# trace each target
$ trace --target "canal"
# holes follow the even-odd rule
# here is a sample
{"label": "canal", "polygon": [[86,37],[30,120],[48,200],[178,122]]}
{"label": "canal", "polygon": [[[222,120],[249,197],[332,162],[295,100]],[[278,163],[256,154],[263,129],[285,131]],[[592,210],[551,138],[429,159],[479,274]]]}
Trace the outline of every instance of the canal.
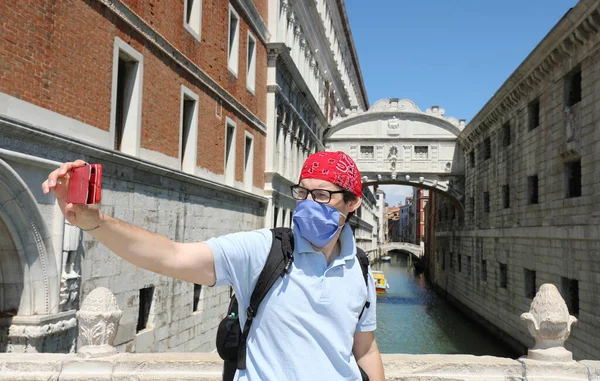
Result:
{"label": "canal", "polygon": [[371,267],[375,270],[383,270],[390,287],[386,293],[377,296],[377,323],[376,338],[381,353],[428,354],[462,354],[487,355],[516,358],[517,354],[507,347],[503,346],[486,331],[473,321],[467,318],[435,292],[423,274],[415,274],[412,268],[408,268],[408,256],[404,253],[391,252],[392,262],[376,263]]}

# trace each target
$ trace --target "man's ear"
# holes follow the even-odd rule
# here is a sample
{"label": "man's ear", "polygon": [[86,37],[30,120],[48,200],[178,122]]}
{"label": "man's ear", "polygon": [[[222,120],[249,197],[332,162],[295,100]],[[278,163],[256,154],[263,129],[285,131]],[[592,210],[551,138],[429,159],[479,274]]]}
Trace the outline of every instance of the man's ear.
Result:
{"label": "man's ear", "polygon": [[357,210],[361,205],[362,201],[362,198],[358,197],[356,197],[356,198],[349,202],[347,204],[349,208],[349,212],[353,212]]}

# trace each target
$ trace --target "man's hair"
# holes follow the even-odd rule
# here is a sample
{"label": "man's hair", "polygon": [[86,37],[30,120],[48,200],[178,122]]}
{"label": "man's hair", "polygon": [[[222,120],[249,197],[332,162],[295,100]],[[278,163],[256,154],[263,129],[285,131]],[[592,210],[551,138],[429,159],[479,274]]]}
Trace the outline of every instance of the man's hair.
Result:
{"label": "man's hair", "polygon": [[[343,199],[344,203],[348,203],[353,201],[358,198],[357,197],[354,193],[345,189],[344,188]],[[348,222],[355,213],[354,211],[352,212],[350,212],[346,218],[346,222]]]}

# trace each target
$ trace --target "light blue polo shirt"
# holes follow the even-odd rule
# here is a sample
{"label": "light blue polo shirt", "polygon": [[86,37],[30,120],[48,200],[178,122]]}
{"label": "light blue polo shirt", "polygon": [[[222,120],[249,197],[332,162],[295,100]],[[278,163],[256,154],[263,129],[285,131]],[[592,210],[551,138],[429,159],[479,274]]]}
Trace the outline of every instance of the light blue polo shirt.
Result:
{"label": "light blue polo shirt", "polygon": [[[350,226],[346,223],[340,236],[341,254],[328,265],[324,255],[313,250],[311,245],[294,230],[295,245],[293,262],[290,273],[278,279],[262,302],[249,333],[247,352],[247,370],[237,372],[235,380],[254,381],[361,380],[359,369],[352,353],[354,332],[372,331],[376,329],[376,294],[374,281],[370,271],[368,293],[359,261],[356,257],[356,247]],[[246,318],[246,310],[253,290],[264,265],[272,244],[272,233],[268,228],[255,231],[236,233],[207,240],[214,256],[217,286],[232,285],[239,303],[240,323],[243,328]],[[367,299],[370,303],[359,322],[359,316]]]}

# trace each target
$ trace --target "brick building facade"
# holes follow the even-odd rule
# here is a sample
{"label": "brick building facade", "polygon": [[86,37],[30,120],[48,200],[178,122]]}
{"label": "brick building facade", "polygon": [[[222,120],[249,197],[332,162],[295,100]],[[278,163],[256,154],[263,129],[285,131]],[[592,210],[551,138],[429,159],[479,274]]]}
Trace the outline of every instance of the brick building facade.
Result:
{"label": "brick building facade", "polygon": [[110,287],[124,311],[116,343],[122,351],[207,351],[214,348],[214,332],[231,296],[227,288],[205,288],[138,269],[112,254],[87,235],[65,223],[52,195],[42,195],[40,185],[46,175],[62,161],[79,158],[104,164],[104,212],[180,241],[199,241],[230,232],[263,228],[267,200],[263,197],[266,139],[267,1],[180,0],[166,2],[87,0],[49,2],[41,1],[2,2],[0,106],[0,222],[0,268],[4,274],[0,302],[0,351],[74,351],[74,315],[79,303],[94,287]]}

